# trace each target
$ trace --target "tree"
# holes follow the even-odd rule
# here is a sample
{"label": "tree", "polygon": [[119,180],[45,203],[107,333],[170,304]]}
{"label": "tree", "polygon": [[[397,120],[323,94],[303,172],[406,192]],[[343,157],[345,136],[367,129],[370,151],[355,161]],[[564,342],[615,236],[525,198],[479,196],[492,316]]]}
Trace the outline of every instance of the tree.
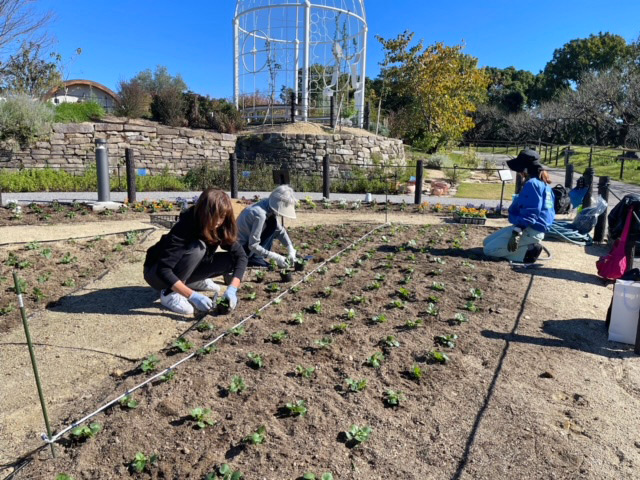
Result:
{"label": "tree", "polygon": [[36,44],[42,46],[44,42],[44,37],[36,38],[32,37],[37,33],[51,20],[52,16],[51,12],[41,13],[35,10],[32,6],[37,0],[0,0],[0,52],[6,51],[10,46],[16,42],[24,43],[26,41],[32,41]]}
{"label": "tree", "polygon": [[8,61],[0,70],[0,90],[5,93],[19,94],[26,95],[33,97],[41,97],[54,87],[60,85],[61,81],[61,76],[58,70],[56,63],[44,60],[41,56],[41,45],[33,42],[23,43],[18,53],[9,57]]}
{"label": "tree", "polygon": [[180,75],[172,76],[164,66],[157,66],[154,72],[149,69],[142,71],[132,79],[129,83],[143,89],[152,98],[151,105],[151,113],[153,119],[171,126],[184,126],[187,122],[185,118],[186,106],[184,95],[187,89],[187,85]]}
{"label": "tree", "polygon": [[536,79],[534,74],[525,70],[516,70],[513,66],[503,69],[492,67],[486,67],[485,70],[489,78],[488,95],[488,103],[498,107],[507,112],[515,113],[521,111],[527,106],[531,106],[533,99],[533,92],[535,87]]}
{"label": "tree", "polygon": [[583,76],[591,72],[605,71],[617,66],[620,66],[628,61],[633,51],[624,38],[615,34],[601,32],[597,35],[593,34],[586,38],[572,40],[554,51],[552,60],[548,62],[544,70],[545,82],[545,90],[544,94],[546,98],[551,98],[573,84],[578,84]]}
{"label": "tree", "polygon": [[151,108],[152,96],[143,86],[139,81],[134,79],[129,81],[120,81],[118,91],[119,102],[115,113],[120,116],[124,116],[130,118],[138,118],[149,117],[151,113]]}
{"label": "tree", "polygon": [[424,49],[422,40],[411,47],[414,33],[406,32],[393,39],[388,40],[378,37],[385,51],[385,59],[382,65],[381,75],[388,89],[408,99],[407,105],[394,114],[391,126],[393,133],[414,144],[429,151],[434,151],[448,142],[460,139],[464,133],[472,128],[474,124],[471,114],[476,110],[476,105],[485,99],[488,83],[488,78],[485,73],[477,68],[477,59],[462,53],[463,46],[447,46],[442,43],[437,43]]}

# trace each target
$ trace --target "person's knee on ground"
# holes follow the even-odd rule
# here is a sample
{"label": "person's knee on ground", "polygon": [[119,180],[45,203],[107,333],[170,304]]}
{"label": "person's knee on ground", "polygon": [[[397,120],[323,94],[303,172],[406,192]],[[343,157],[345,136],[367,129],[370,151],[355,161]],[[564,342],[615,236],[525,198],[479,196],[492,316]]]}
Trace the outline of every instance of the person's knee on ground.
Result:
{"label": "person's knee on ground", "polygon": [[538,244],[532,244],[531,246],[530,244],[523,260],[523,263],[528,264],[535,263],[541,254],[543,249],[542,245]]}

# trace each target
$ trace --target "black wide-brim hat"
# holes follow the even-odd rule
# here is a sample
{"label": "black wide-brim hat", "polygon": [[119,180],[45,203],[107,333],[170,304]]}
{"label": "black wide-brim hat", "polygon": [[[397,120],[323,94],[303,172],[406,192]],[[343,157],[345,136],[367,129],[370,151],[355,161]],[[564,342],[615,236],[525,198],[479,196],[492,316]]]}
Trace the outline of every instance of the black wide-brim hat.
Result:
{"label": "black wide-brim hat", "polygon": [[520,152],[516,158],[508,161],[507,162],[508,167],[512,170],[519,173],[523,172],[531,167],[538,167],[542,170],[542,166],[540,162],[540,155],[534,150],[529,149],[525,149]]}

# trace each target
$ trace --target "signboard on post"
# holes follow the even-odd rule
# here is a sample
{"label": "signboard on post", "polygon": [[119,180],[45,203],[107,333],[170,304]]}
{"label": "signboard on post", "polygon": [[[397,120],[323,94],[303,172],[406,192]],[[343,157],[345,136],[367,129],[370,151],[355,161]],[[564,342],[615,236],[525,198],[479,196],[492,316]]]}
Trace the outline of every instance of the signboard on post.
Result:
{"label": "signboard on post", "polygon": [[499,170],[498,175],[499,173],[500,180],[503,182],[512,181],[513,179],[512,174],[510,170]]}

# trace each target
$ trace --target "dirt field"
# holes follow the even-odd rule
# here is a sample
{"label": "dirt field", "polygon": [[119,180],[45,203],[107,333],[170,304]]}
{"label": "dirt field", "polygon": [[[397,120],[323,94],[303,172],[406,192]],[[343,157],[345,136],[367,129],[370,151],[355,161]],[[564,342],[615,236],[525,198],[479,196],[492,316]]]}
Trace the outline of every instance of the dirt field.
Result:
{"label": "dirt field", "polygon": [[[123,478],[136,451],[159,454],[158,465],[139,478],[201,478],[223,461],[244,472],[247,478],[294,479],[308,471],[333,473],[335,478],[532,478],[635,479],[640,445],[637,432],[640,385],[640,370],[630,347],[608,343],[602,322],[611,294],[594,275],[594,252],[563,244],[549,244],[555,258],[543,269],[514,272],[504,264],[471,259],[487,230],[471,227],[461,250],[453,250],[451,240],[460,237],[456,226],[437,226],[421,233],[416,226],[384,241],[380,236],[357,252],[353,252],[265,314],[261,320],[251,321],[244,335],[223,340],[217,351],[178,370],[175,379],[135,395],[141,407],[128,411],[117,408],[97,418],[105,430],[80,446],[65,442],[60,460],[50,461],[45,450],[17,478],[51,478],[64,471],[78,478]],[[70,299],[69,308],[49,312],[32,322],[38,338],[73,338],[73,343],[125,356],[133,361],[97,353],[60,351],[48,347],[39,352],[46,369],[72,368],[50,381],[53,424],[58,428],[123,390],[108,374],[135,373],[123,383],[130,386],[145,377],[134,370],[142,357],[161,350],[189,326],[153,306],[141,289],[139,264],[126,264]],[[10,404],[0,399],[0,444],[16,446],[2,453],[2,462],[10,462],[23,446],[35,447],[41,426],[31,374],[24,348],[5,346],[0,353],[11,374],[0,379],[19,397]],[[245,300],[231,318],[214,320],[219,333],[270,297],[262,284],[256,287],[256,301]],[[468,314],[471,322],[458,325],[449,323],[467,302],[471,286],[483,291],[479,312]],[[369,441],[354,449],[340,442],[351,424],[373,427]],[[216,426],[200,431],[185,416],[196,406],[212,408]],[[408,284],[415,296],[403,309],[386,309],[396,299],[407,267],[416,269]],[[395,335],[401,347],[390,347],[378,370],[364,364],[388,335]],[[301,399],[307,402],[308,414],[301,418],[277,417],[280,406]],[[336,223],[342,214],[303,214],[297,224]],[[245,446],[240,441],[263,424],[267,428],[265,445]],[[306,314],[303,325],[291,325],[292,316],[320,300],[323,314]],[[399,408],[384,407],[384,391],[401,390],[406,398]],[[429,364],[426,354],[437,347],[451,356],[449,365]],[[233,375],[242,375],[248,388],[242,394],[225,395]],[[434,335],[459,334],[455,349],[435,346]],[[346,393],[346,378],[369,380],[361,393]],[[311,381],[292,375],[297,365],[318,367]],[[255,371],[246,364],[249,352],[262,354],[266,367]],[[393,251],[412,239],[429,252]],[[404,375],[415,363],[425,371],[419,383]],[[186,336],[199,346],[214,334],[192,331]],[[395,214],[391,220],[426,222],[432,217]],[[430,295],[438,295],[438,318],[427,314]],[[380,290],[366,290],[379,272],[387,275]],[[280,329],[289,333],[280,346],[267,340]],[[166,349],[160,357],[163,366],[181,357]],[[370,248],[375,256],[360,266],[354,263]],[[350,325],[344,334],[331,332],[331,326],[344,322]],[[414,330],[405,328],[406,321],[420,318],[425,323]],[[334,341],[327,349],[320,349],[315,341],[328,336]],[[388,315],[387,323],[374,324],[369,320],[380,313]],[[347,267],[359,270],[337,286]],[[343,318],[345,308],[353,308],[358,316],[351,320]],[[328,284],[334,289],[328,299],[317,297]],[[363,305],[348,303],[362,293],[369,300]],[[309,249],[324,249],[325,240],[311,241]],[[433,291],[433,281],[445,283],[445,292]],[[373,216],[348,214],[350,222]],[[523,310],[520,303],[528,288],[530,294]],[[314,232],[331,235],[331,229]],[[17,356],[20,364],[7,363]]]}

